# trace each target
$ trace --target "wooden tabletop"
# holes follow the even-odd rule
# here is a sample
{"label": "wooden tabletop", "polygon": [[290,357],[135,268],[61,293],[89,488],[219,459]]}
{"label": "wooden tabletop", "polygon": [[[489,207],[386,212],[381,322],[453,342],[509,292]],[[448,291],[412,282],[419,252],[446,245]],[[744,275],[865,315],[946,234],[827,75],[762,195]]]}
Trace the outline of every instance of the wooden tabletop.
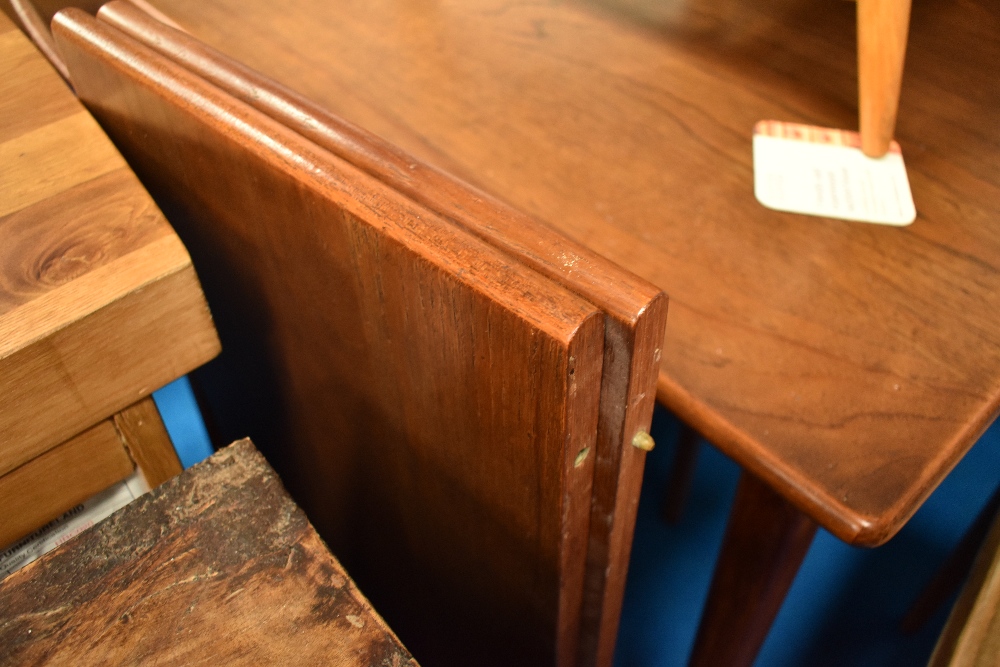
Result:
{"label": "wooden tabletop", "polygon": [[247,439],[217,452],[212,457],[133,502],[98,525],[0,583],[0,663],[63,665],[153,664],[166,665],[253,665],[272,664],[416,667],[416,663],[319,538],[302,511],[289,498],[277,476]]}
{"label": "wooden tabletop", "polygon": [[0,475],[19,466],[216,356],[220,347],[188,252],[116,149],[52,67],[6,16],[0,13]]}
{"label": "wooden tabletop", "polygon": [[895,533],[994,418],[1000,398],[1000,236],[995,229],[1000,206],[1000,92],[993,65],[1000,57],[1000,10],[986,2],[923,2],[915,6],[897,131],[918,210],[916,223],[903,229],[798,216],[764,209],[753,197],[751,134],[755,123],[766,118],[853,129],[857,122],[854,4],[808,0],[663,2],[655,0],[514,3],[507,0],[458,0],[432,3],[373,0],[351,3],[172,0],[153,2],[194,35],[441,168],[451,171],[537,217],[665,289],[672,300],[658,389],[660,400],[833,533],[852,544],[879,545]]}

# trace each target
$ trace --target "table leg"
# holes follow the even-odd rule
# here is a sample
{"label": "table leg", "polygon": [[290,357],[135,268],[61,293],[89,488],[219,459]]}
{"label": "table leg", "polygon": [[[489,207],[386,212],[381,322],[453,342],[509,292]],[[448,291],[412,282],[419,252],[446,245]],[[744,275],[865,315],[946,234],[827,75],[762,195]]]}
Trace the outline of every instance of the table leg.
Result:
{"label": "table leg", "polygon": [[663,498],[661,513],[663,519],[672,524],[679,523],[692,487],[697,462],[699,433],[685,423],[681,422],[681,426],[677,444],[677,449]]}
{"label": "table leg", "polygon": [[750,474],[743,471],[689,664],[696,667],[752,665],[814,536],[817,525],[769,487]]}

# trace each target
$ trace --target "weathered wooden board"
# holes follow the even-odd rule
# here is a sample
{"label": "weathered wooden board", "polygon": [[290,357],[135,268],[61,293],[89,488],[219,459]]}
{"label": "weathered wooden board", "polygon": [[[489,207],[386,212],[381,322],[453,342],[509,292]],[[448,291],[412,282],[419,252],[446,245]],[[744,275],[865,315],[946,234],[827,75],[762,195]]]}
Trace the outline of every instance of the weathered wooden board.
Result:
{"label": "weathered wooden board", "polygon": [[327,541],[417,657],[433,663],[572,664],[578,640],[603,351],[604,317],[595,307],[190,73],[80,11],[57,14],[53,31],[80,97],[100,120],[169,216],[195,258],[226,352],[199,377],[222,434],[242,431],[254,436]]}
{"label": "weathered wooden board", "polygon": [[36,664],[85,666],[140,664],[177,665],[313,665],[415,667],[416,663],[323,544],[301,510],[289,498],[277,476],[247,439],[225,448],[194,468],[143,496],[53,552],[0,582],[0,665]]}
{"label": "weathered wooden board", "polygon": [[180,241],[104,133],[34,47],[4,16],[0,16],[0,475],[13,470],[212,358],[220,347],[191,260]]}
{"label": "weathered wooden board", "polygon": [[424,206],[454,222],[593,303],[605,312],[605,347],[589,545],[582,654],[602,654],[599,664],[609,664],[619,617],[641,483],[645,451],[630,446],[635,434],[649,431],[666,311],[666,297],[660,290],[558,232],[460,180],[425,163],[268,78],[231,59],[189,35],[165,25],[129,1],[116,0],[103,6],[97,16]]}

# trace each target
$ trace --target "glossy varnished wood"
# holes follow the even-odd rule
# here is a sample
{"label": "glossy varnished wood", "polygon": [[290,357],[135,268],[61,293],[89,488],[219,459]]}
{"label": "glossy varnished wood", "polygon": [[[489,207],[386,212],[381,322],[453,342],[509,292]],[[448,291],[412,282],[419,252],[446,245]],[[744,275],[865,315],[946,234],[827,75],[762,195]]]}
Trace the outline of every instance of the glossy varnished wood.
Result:
{"label": "glossy varnished wood", "polygon": [[448,174],[430,166],[277,83],[227,57],[189,35],[164,25],[130,2],[116,1],[102,7],[99,17],[433,211],[454,222],[593,303],[605,312],[605,346],[589,544],[582,654],[603,665],[610,662],[624,589],[645,451],[629,446],[635,434],[649,429],[666,311],[666,298],[657,288],[542,224]]}
{"label": "glossy varnished wood", "polygon": [[273,664],[416,667],[415,661],[364,597],[286,493],[276,475],[248,441],[233,444],[171,482],[143,496],[88,531],[0,583],[0,663],[88,666],[138,664],[204,665],[252,665]]}
{"label": "glossy varnished wood", "polygon": [[33,46],[4,16],[0,16],[0,475],[18,467],[215,356],[219,343],[189,256],[153,202],[102,131]]}
{"label": "glossy varnished wood", "polygon": [[836,535],[853,544],[878,545],[896,532],[993,419],[1000,399],[1000,239],[996,232],[1000,194],[1000,93],[991,63],[1000,58],[1000,11],[990,2],[926,2],[914,7],[896,138],[901,143],[918,212],[916,223],[903,229],[805,217],[765,210],[753,199],[751,135],[755,121],[773,119],[856,128],[855,5],[807,0],[662,2],[651,0],[595,0],[587,3],[480,1],[323,3],[309,0],[282,3],[178,0],[156,4],[192,34],[422,158],[478,185],[667,290],[672,300],[657,394],[664,403],[734,459]]}
{"label": "glossy varnished wood", "polygon": [[604,318],[597,308],[110,27],[69,9],[55,17],[54,34],[81,98],[100,120],[168,214],[194,256],[223,340],[224,354],[198,376],[221,431],[253,434],[321,533],[417,657],[434,663],[573,664],[578,640],[603,352]]}

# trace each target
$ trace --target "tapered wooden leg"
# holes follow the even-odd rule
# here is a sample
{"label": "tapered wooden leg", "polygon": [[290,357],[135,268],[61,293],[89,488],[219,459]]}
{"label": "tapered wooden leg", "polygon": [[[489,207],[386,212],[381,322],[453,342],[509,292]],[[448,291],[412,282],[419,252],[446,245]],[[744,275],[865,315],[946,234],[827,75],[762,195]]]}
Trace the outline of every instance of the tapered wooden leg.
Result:
{"label": "tapered wooden leg", "polygon": [[894,133],[901,85],[907,39],[911,0],[857,0],[857,11],[860,132],[863,152],[870,157],[881,157],[887,152]]}
{"label": "tapered wooden leg", "polygon": [[670,523],[674,524],[679,523],[691,491],[697,463],[699,434],[692,428],[686,424],[682,423],[672,467],[664,495],[661,512],[663,519]]}
{"label": "tapered wooden leg", "polygon": [[793,507],[769,487],[745,471],[741,478],[689,665],[697,667],[748,666],[752,664],[767,634],[815,534],[818,525]]}

